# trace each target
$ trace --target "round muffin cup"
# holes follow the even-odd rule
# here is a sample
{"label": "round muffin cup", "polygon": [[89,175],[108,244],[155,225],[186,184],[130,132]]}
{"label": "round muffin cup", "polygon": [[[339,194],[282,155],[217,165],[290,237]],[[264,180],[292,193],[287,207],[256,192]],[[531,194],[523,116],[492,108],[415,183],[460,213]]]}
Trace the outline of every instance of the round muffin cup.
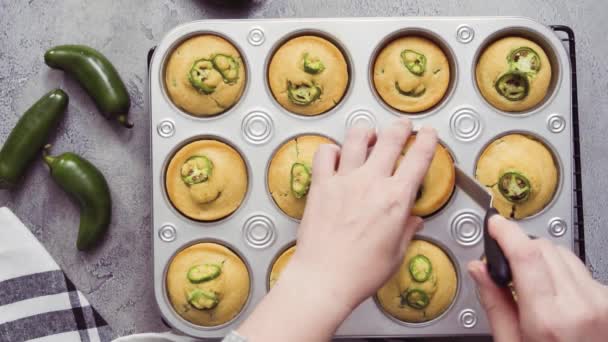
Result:
{"label": "round muffin cup", "polygon": [[351,79],[351,68],[345,51],[337,40],[325,34],[314,31],[303,31],[290,35],[282,40],[273,50],[267,63],[266,80],[271,94],[281,107],[292,113],[303,116],[317,116],[328,112],[337,107],[347,94]]}
{"label": "round muffin cup", "polygon": [[[417,327],[426,326],[432,324],[443,317],[453,306],[460,291],[460,273],[453,256],[447,248],[435,240],[420,236],[415,236],[410,245],[398,270],[377,292],[374,297],[377,306],[387,317],[403,325]],[[408,289],[419,289],[431,293],[428,306],[423,309],[415,309],[406,305],[401,306],[401,288],[407,285]],[[429,259],[433,268],[428,279],[423,282],[415,282],[409,270],[409,261],[419,255],[423,255]],[[432,310],[430,317],[426,318],[426,312]],[[438,276],[437,269],[444,271]]]}
{"label": "round muffin cup", "polygon": [[[393,33],[383,40],[376,49],[371,60],[369,74],[372,91],[387,108],[398,114],[408,114],[418,116],[428,114],[441,106],[450,96],[453,90],[457,72],[457,68],[452,51],[444,41],[433,33],[423,29],[408,29]],[[415,54],[422,53],[426,70],[420,76],[407,68],[401,54],[406,50]]]}
{"label": "round muffin cup", "polygon": [[[172,257],[166,267],[164,275],[164,290],[167,302],[176,316],[187,324],[199,329],[218,329],[231,323],[243,312],[249,301],[251,293],[251,270],[248,264],[241,254],[233,248],[219,241],[211,240],[204,240],[188,244],[176,252]],[[188,273],[193,265],[216,264],[220,266],[221,271],[218,277],[197,283],[191,282],[188,278]],[[214,294],[220,299],[214,308],[205,310],[195,308],[188,303],[188,293],[198,289]]]}
{"label": "round muffin cup", "polygon": [[[228,217],[240,207],[245,199],[249,186],[249,177],[247,164],[241,153],[233,147],[221,139],[213,137],[205,137],[186,142],[177,149],[166,163],[164,178],[164,186],[167,199],[180,214],[190,219],[202,222],[213,222]],[[184,182],[181,171],[184,164],[190,159],[202,156],[212,162],[212,170],[208,180],[197,184],[188,185]]]}
{"label": "round muffin cup", "polygon": [[279,278],[281,274],[293,256],[296,249],[296,245],[293,241],[280,251],[274,259],[268,270],[267,285],[268,292],[274,285]]}
{"label": "round muffin cup", "polygon": [[[171,103],[179,109],[190,116],[199,117],[206,117],[215,116],[226,112],[239,102],[244,92],[248,79],[248,70],[243,56],[240,52],[235,43],[216,33],[202,33],[190,37],[180,42],[174,48],[165,58],[163,76],[165,93]],[[215,87],[211,93],[207,93],[194,87],[190,79],[190,73],[195,63],[202,60],[207,60],[209,65],[209,74],[207,82],[211,82]],[[238,75],[236,79],[228,79],[223,75],[219,65],[214,58],[218,56],[231,56],[238,67]]]}
{"label": "round muffin cup", "polygon": [[[475,176],[481,184],[490,187],[493,197],[493,205],[502,216],[519,220],[530,218],[536,216],[549,207],[559,192],[561,181],[561,167],[557,155],[547,142],[532,133],[524,132],[507,132],[492,139],[481,151],[475,163]],[[510,202],[500,192],[497,185],[499,177],[508,172],[522,173],[530,183],[531,190],[526,201],[518,202]]]}
{"label": "round muffin cup", "polygon": [[311,170],[313,157],[320,144],[337,144],[334,140],[324,136],[316,134],[303,134],[291,138],[281,144],[273,154],[271,159],[268,165],[266,178],[267,188],[272,200],[282,212],[292,219],[297,220],[301,220],[304,210],[307,196],[296,198],[291,188],[291,173],[293,165],[297,163],[304,164]]}
{"label": "round muffin cup", "polygon": [[[560,80],[561,66],[553,45],[541,34],[526,27],[514,27],[496,32],[488,37],[481,45],[476,54],[472,67],[472,78],[477,92],[487,104],[503,114],[517,116],[526,115],[536,111],[552,98]],[[480,86],[480,73],[478,67],[485,52],[496,43],[507,38],[516,38],[529,41],[533,49],[538,52],[541,58],[541,69],[538,75],[529,80],[530,88],[528,96],[521,101],[509,101],[496,91],[494,80],[510,71],[507,56],[513,49],[507,49],[497,58],[498,62],[490,61],[494,67],[491,73],[487,72],[483,75],[485,86]],[[543,89],[536,89],[533,84],[543,83]],[[550,65],[550,72],[547,78],[545,72]]]}

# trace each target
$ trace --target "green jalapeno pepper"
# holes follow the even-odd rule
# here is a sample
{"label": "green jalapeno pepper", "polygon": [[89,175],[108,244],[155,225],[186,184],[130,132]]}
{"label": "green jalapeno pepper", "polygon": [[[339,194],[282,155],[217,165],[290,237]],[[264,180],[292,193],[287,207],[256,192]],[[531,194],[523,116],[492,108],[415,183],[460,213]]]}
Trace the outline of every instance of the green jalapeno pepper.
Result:
{"label": "green jalapeno pepper", "polygon": [[291,186],[291,190],[294,196],[299,199],[307,195],[309,188],[311,183],[312,173],[311,169],[306,165],[302,163],[293,163],[291,170],[291,181],[290,179]]}
{"label": "green jalapeno pepper", "polygon": [[222,76],[225,83],[232,84],[238,80],[239,76],[239,65],[235,58],[231,56],[222,54],[216,54],[212,60],[213,66]]}
{"label": "green jalapeno pepper", "polygon": [[533,75],[540,71],[541,65],[541,61],[539,56],[536,51],[531,48],[527,47],[520,47],[511,52],[511,53],[507,58],[511,70]]}
{"label": "green jalapeno pepper", "polygon": [[195,308],[201,310],[209,310],[215,308],[219,303],[219,298],[215,292],[209,291],[201,289],[196,289],[189,292],[187,299],[190,304]]}
{"label": "green jalapeno pepper", "polygon": [[98,51],[90,47],[81,45],[65,45],[53,47],[45,53],[44,58],[45,62],[49,67],[62,70],[74,77],[94,101],[102,114],[108,118],[116,119],[120,124],[128,128],[134,127],[132,123],[128,121],[127,117],[130,107],[130,99],[126,87],[117,71],[108,59]]}
{"label": "green jalapeno pepper", "polygon": [[422,290],[418,289],[410,289],[405,291],[401,295],[401,307],[406,305],[418,310],[424,309],[429,305],[430,299],[427,293]]}
{"label": "green jalapeno pepper", "polygon": [[[51,175],[55,182],[77,201],[80,207],[80,222],[77,243],[78,250],[87,250],[97,243],[107,231],[111,220],[111,198],[108,185],[103,175],[93,164],[73,153],[64,153],[58,156],[49,156],[46,149],[43,154],[44,160],[49,167]],[[47,145],[47,149],[51,146]]]}
{"label": "green jalapeno pepper", "polygon": [[60,89],[56,89],[43,96],[24,113],[11,132],[0,151],[0,189],[10,188],[16,186],[26,169],[44,146],[51,132],[58,124],[63,117],[69,101],[68,95]]}
{"label": "green jalapeno pepper", "polygon": [[181,168],[181,174],[182,180],[187,186],[200,183],[207,181],[212,174],[213,170],[213,164],[211,160],[205,156],[192,156],[185,161]]}
{"label": "green jalapeno pepper", "polygon": [[529,180],[522,174],[518,172],[514,171],[509,171],[501,175],[498,181],[497,185],[500,193],[510,202],[517,203],[526,201],[529,197],[531,190],[531,186]]}
{"label": "green jalapeno pepper", "polygon": [[207,59],[200,59],[194,62],[188,74],[188,79],[190,83],[195,89],[204,94],[208,95],[214,92],[216,88],[216,85],[209,82],[210,78],[212,77],[212,73],[219,72],[213,67],[213,62]]}
{"label": "green jalapeno pepper", "polygon": [[426,88],[424,84],[421,84],[415,88],[411,90],[406,91],[401,89],[399,85],[398,81],[395,81],[395,87],[400,94],[405,96],[412,97],[418,97],[422,96],[426,92]]}
{"label": "green jalapeno pepper", "polygon": [[417,76],[422,76],[426,69],[427,60],[425,55],[420,53],[413,50],[406,49],[401,52],[401,56],[402,62],[407,69],[413,74]]}
{"label": "green jalapeno pepper", "polygon": [[212,280],[220,276],[221,272],[221,266],[214,264],[205,264],[201,265],[197,265],[193,266],[189,269],[187,273],[187,277],[191,283],[197,284],[200,283]]}
{"label": "green jalapeno pepper", "polygon": [[297,105],[308,105],[317,100],[321,95],[322,91],[320,87],[316,85],[307,85],[305,84],[295,85],[288,81],[288,88],[287,86],[288,96],[289,100],[293,103]]}
{"label": "green jalapeno pepper", "polygon": [[510,101],[518,101],[524,99],[528,95],[530,86],[528,79],[526,75],[522,73],[514,71],[512,71],[504,74],[498,79],[495,85],[495,88],[498,93],[505,98]]}
{"label": "green jalapeno pepper", "polygon": [[412,258],[409,263],[409,271],[414,281],[421,283],[427,281],[430,277],[432,270],[432,265],[430,261],[426,256],[419,254]]}
{"label": "green jalapeno pepper", "polygon": [[318,74],[324,71],[325,67],[321,60],[317,57],[313,58],[314,57],[310,57],[308,53],[305,53],[303,59],[303,67],[305,72],[313,75]]}

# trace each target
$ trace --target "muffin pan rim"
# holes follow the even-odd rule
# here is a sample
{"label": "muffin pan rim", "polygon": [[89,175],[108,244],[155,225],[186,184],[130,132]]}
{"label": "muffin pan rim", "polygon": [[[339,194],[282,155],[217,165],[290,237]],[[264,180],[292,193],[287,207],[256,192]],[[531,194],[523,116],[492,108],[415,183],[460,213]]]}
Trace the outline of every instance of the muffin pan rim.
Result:
{"label": "muffin pan rim", "polygon": [[[365,18],[214,20],[198,21],[182,25],[172,31],[163,39],[151,61],[150,84],[149,92],[152,128],[165,118],[174,119],[176,130],[172,138],[162,138],[152,129],[152,156],[151,171],[154,179],[161,176],[158,159],[165,155],[178,143],[192,135],[191,128],[203,128],[205,132],[230,137],[231,146],[241,147],[241,155],[253,158],[248,166],[253,177],[250,181],[251,193],[265,191],[264,166],[277,142],[288,136],[316,132],[326,135],[336,141],[343,141],[342,136],[348,115],[360,111],[369,112],[380,127],[396,117],[384,109],[369,92],[369,86],[360,79],[352,80],[352,96],[346,99],[341,111],[315,120],[303,120],[276,110],[272,100],[262,93],[255,99],[257,89],[252,86],[251,90],[240,99],[239,110],[218,116],[212,121],[193,121],[177,113],[165,103],[158,89],[158,70],[164,61],[158,58],[169,44],[188,33],[211,27],[243,42],[241,53],[246,54],[250,62],[263,61],[269,52],[267,47],[290,31],[312,26],[332,33],[348,48],[356,75],[364,75],[368,70],[372,47],[384,37],[402,27],[421,26],[431,30],[445,39],[455,52],[455,56],[461,66],[468,65],[481,40],[490,33],[513,26],[532,26],[556,46],[556,55],[564,65],[562,81],[555,90],[557,94],[546,106],[543,113],[516,119],[504,116],[477,96],[467,96],[471,87],[470,81],[461,76],[455,85],[454,94],[436,114],[421,118],[410,116],[416,128],[423,123],[437,123],[439,134],[467,172],[475,172],[471,160],[489,139],[504,130],[520,128],[523,123],[530,124],[530,131],[552,142],[556,141],[555,150],[562,152],[564,172],[572,171],[572,125],[570,107],[570,66],[565,49],[560,49],[561,42],[550,29],[526,18],[501,17],[395,18]],[[161,313],[168,323],[185,334],[198,337],[220,337],[242,322],[262,296],[266,294],[267,268],[278,249],[293,239],[297,231],[297,223],[276,214],[272,205],[254,195],[226,220],[204,229],[198,224],[184,220],[167,208],[157,184],[153,184],[153,239],[155,295]],[[163,280],[158,273],[176,248],[187,242],[200,239],[201,233],[210,238],[224,239],[235,245],[252,264],[252,290],[250,297],[251,303],[230,326],[210,331],[202,331],[189,328],[175,319],[162,302],[163,291],[157,287]],[[365,300],[342,325],[335,335],[341,337],[382,337],[456,335],[476,335],[489,333],[489,324],[473,291],[473,281],[464,275],[460,280],[461,290],[454,302],[454,308],[441,320],[426,327],[408,328],[389,319],[379,312],[372,300]],[[437,239],[459,258],[452,261],[464,271],[467,261],[478,257],[480,244],[468,247],[459,245],[449,234],[450,218],[455,212],[466,208],[479,213],[479,208],[461,192],[455,192],[452,206],[437,216],[427,220],[425,229],[420,235]],[[572,229],[559,239],[548,235],[546,222],[557,215],[572,225],[572,187],[568,180],[571,175],[565,174],[563,186],[554,203],[554,207],[530,221],[520,222],[529,233],[544,237],[572,249]],[[273,245],[266,249],[253,250],[241,240],[242,222],[255,211],[263,213],[275,219],[278,235]],[[241,137],[240,124],[244,114],[259,109],[273,116],[275,135],[263,146],[252,146]],[[471,108],[481,116],[482,133],[472,141],[464,142],[455,139],[446,123],[456,110],[463,107]],[[546,115],[555,113],[563,115],[567,121],[565,130],[558,134],[550,132],[546,129]],[[456,28],[465,22],[475,30],[475,39],[465,46],[455,39]],[[173,223],[178,231],[174,242],[164,242],[158,238],[159,229],[166,223]],[[252,28],[263,28],[266,42],[258,46],[250,46],[245,39]],[[471,310],[477,314],[477,324],[472,328],[464,328],[459,320],[459,312]],[[255,71],[249,78],[252,85],[266,80]],[[359,27],[363,23],[368,29],[353,37],[351,27]],[[493,126],[497,122],[507,122],[500,130]],[[257,162],[255,156],[260,156],[264,163]]]}
{"label": "muffin pan rim", "polygon": [[[552,102],[557,93],[562,81],[563,66],[561,60],[557,55],[555,45],[548,39],[539,32],[529,27],[519,26],[515,26],[502,29],[494,32],[485,38],[478,47],[473,58],[471,69],[471,78],[473,83],[473,87],[478,97],[482,100],[495,111],[503,115],[521,118],[527,116],[534,115],[543,111],[546,106]],[[542,48],[551,64],[551,70],[552,74],[547,93],[543,99],[536,105],[526,110],[510,112],[497,108],[485,98],[482,94],[476,79],[476,69],[480,58],[484,51],[492,44],[503,38],[509,37],[519,37],[533,41]],[[522,31],[514,34],[508,32]],[[524,32],[523,36],[520,32]]]}
{"label": "muffin pan rim", "polygon": [[[458,264],[454,262],[456,259],[451,250],[441,242],[438,240],[424,235],[416,234],[411,241],[416,240],[422,240],[430,243],[441,249],[448,257],[456,273],[457,287],[453,298],[449,306],[436,317],[430,320],[422,322],[409,322],[401,320],[393,316],[384,309],[377,298],[377,290],[372,297],[374,302],[379,310],[390,319],[401,325],[413,328],[420,328],[430,326],[444,318],[454,307],[461,290],[462,278],[462,272]],[[404,261],[401,261],[400,265]]]}
{"label": "muffin pan rim", "polygon": [[[202,227],[220,225],[222,222],[227,220],[241,209],[249,198],[251,191],[252,183],[251,185],[252,176],[251,167],[249,161],[243,153],[241,149],[236,146],[231,140],[214,134],[198,134],[184,140],[181,140],[164,159],[162,163],[162,167],[163,171],[161,175],[160,183],[163,190],[163,194],[164,200],[175,213],[179,217],[185,220],[190,221]],[[243,197],[238,207],[226,216],[213,220],[200,220],[190,217],[177,208],[177,206],[171,201],[166,184],[167,174],[169,165],[172,160],[179,151],[188,145],[195,142],[204,140],[211,140],[220,142],[225,144],[236,151],[244,162],[247,174],[247,188]]]}
{"label": "muffin pan rim", "polygon": [[[338,111],[347,100],[351,93],[352,87],[356,76],[352,64],[352,58],[345,46],[338,38],[325,31],[311,28],[301,28],[301,29],[289,32],[276,40],[272,45],[269,52],[264,60],[263,71],[264,87],[268,96],[279,110],[298,119],[305,120],[310,120],[321,119],[325,116],[330,115]],[[318,114],[310,115],[296,113],[289,110],[280,104],[274,95],[270,87],[269,74],[270,63],[279,49],[285,44],[291,40],[302,36],[313,36],[324,39],[334,45],[341,53],[346,63],[348,76],[348,81],[347,86],[339,102],[327,111]]]}
{"label": "muffin pan rim", "polygon": [[[444,39],[431,30],[416,26],[414,27],[407,27],[398,29],[394,32],[387,35],[378,41],[371,55],[368,66],[368,81],[370,90],[376,98],[378,102],[382,104],[385,110],[389,111],[397,117],[420,118],[436,114],[446,105],[454,94],[456,86],[458,82],[460,66],[452,48]],[[421,37],[429,40],[442,50],[447,59],[450,70],[450,77],[448,83],[448,87],[442,98],[434,105],[424,111],[416,112],[404,112],[392,106],[384,100],[377,90],[373,78],[375,63],[381,51],[391,43],[396,40],[405,37]]]}
{"label": "muffin pan rim", "polygon": [[[226,34],[221,32],[207,29],[202,29],[198,31],[188,33],[172,43],[169,49],[166,50],[162,56],[163,64],[159,71],[161,73],[159,77],[162,83],[161,90],[166,102],[170,105],[175,112],[179,113],[185,117],[197,121],[210,121],[216,119],[221,116],[229,114],[237,109],[248,91],[251,78],[250,64],[238,43]],[[192,38],[193,37],[209,35],[219,37],[225,40],[229,43],[239,52],[242,62],[245,66],[246,78],[243,89],[239,97],[235,103],[223,111],[216,114],[208,115],[196,115],[190,113],[176,105],[168,94],[167,87],[165,80],[166,72],[168,61],[175,50],[183,43]]]}
{"label": "muffin pan rim", "polygon": [[[239,250],[232,244],[223,240],[211,238],[201,238],[197,240],[193,240],[181,245],[173,253],[170,257],[163,270],[163,275],[162,290],[164,294],[163,299],[175,318],[194,329],[205,331],[216,330],[224,328],[234,323],[248,307],[252,299],[252,295],[254,283],[252,275],[253,273],[252,268],[249,262]],[[242,261],[246,268],[248,273],[249,283],[248,295],[246,300],[241,309],[233,318],[226,322],[215,326],[208,326],[198,325],[184,318],[176,312],[170,300],[167,288],[167,280],[168,270],[175,257],[181,252],[188,248],[201,243],[213,243],[226,248],[236,255]]]}

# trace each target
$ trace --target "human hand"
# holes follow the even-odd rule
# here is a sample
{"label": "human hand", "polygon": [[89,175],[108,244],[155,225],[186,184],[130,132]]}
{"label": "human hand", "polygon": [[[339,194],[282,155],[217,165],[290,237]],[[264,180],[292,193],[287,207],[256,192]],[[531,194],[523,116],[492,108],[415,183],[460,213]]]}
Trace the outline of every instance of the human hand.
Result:
{"label": "human hand", "polygon": [[[302,221],[298,231],[297,249],[291,263],[292,272],[300,272],[322,280],[323,291],[330,292],[333,304],[346,305],[351,309],[370,296],[393,274],[402,260],[406,247],[423,222],[420,217],[409,217],[419,187],[434,155],[437,142],[435,130],[428,128],[421,129],[414,144],[396,169],[395,165],[412,130],[410,120],[399,120],[382,131],[376,139],[374,132],[366,127],[356,127],[348,132],[341,151],[337,146],[327,145],[321,146],[314,158],[312,183]],[[372,144],[373,148],[368,159],[368,148]]]}
{"label": "human hand", "polygon": [[564,247],[555,245],[544,239],[532,239],[515,223],[497,215],[490,220],[489,232],[498,242],[510,264],[517,301],[514,301],[509,290],[497,287],[492,281],[483,262],[475,260],[469,264],[469,272],[477,284],[482,304],[487,313],[494,336],[494,341],[500,342],[539,341],[605,341],[608,336],[608,288],[593,280],[585,265],[572,253]]}

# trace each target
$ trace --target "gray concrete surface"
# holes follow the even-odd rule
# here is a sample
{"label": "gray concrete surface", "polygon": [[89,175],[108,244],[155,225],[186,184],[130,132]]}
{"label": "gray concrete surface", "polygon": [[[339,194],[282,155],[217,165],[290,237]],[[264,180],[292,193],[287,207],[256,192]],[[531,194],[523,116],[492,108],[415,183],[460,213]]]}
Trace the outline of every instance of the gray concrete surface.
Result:
{"label": "gray concrete surface", "polygon": [[[78,223],[78,211],[55,184],[49,181],[48,172],[39,161],[33,166],[19,189],[11,192],[0,192],[0,204],[11,207],[41,241],[67,273],[113,327],[117,335],[163,329],[153,296],[151,269],[150,205],[148,171],[150,166],[148,139],[150,129],[144,103],[147,52],[172,28],[180,23],[203,18],[245,17],[407,16],[470,15],[525,15],[547,24],[566,24],[574,28],[578,39],[579,82],[586,231],[589,265],[597,279],[608,283],[608,216],[606,212],[608,181],[606,170],[608,166],[608,65],[605,61],[608,54],[608,22],[605,18],[608,4],[605,0],[558,1],[504,0],[471,1],[455,0],[407,1],[257,0],[254,5],[243,9],[227,9],[203,0],[132,0],[128,1],[62,0],[0,0],[0,141],[4,141],[19,116],[39,97],[53,87],[61,87],[71,95],[67,116],[53,140],[55,152],[74,151],[94,162],[109,179],[114,203],[114,213],[111,231],[102,247],[91,253],[78,253],[75,248],[75,235]],[[113,61],[125,80],[133,102],[131,115],[137,127],[129,131],[108,122],[98,114],[91,101],[77,84],[61,72],[49,70],[43,63],[43,52],[49,47],[63,43],[84,43],[99,48]]]}

